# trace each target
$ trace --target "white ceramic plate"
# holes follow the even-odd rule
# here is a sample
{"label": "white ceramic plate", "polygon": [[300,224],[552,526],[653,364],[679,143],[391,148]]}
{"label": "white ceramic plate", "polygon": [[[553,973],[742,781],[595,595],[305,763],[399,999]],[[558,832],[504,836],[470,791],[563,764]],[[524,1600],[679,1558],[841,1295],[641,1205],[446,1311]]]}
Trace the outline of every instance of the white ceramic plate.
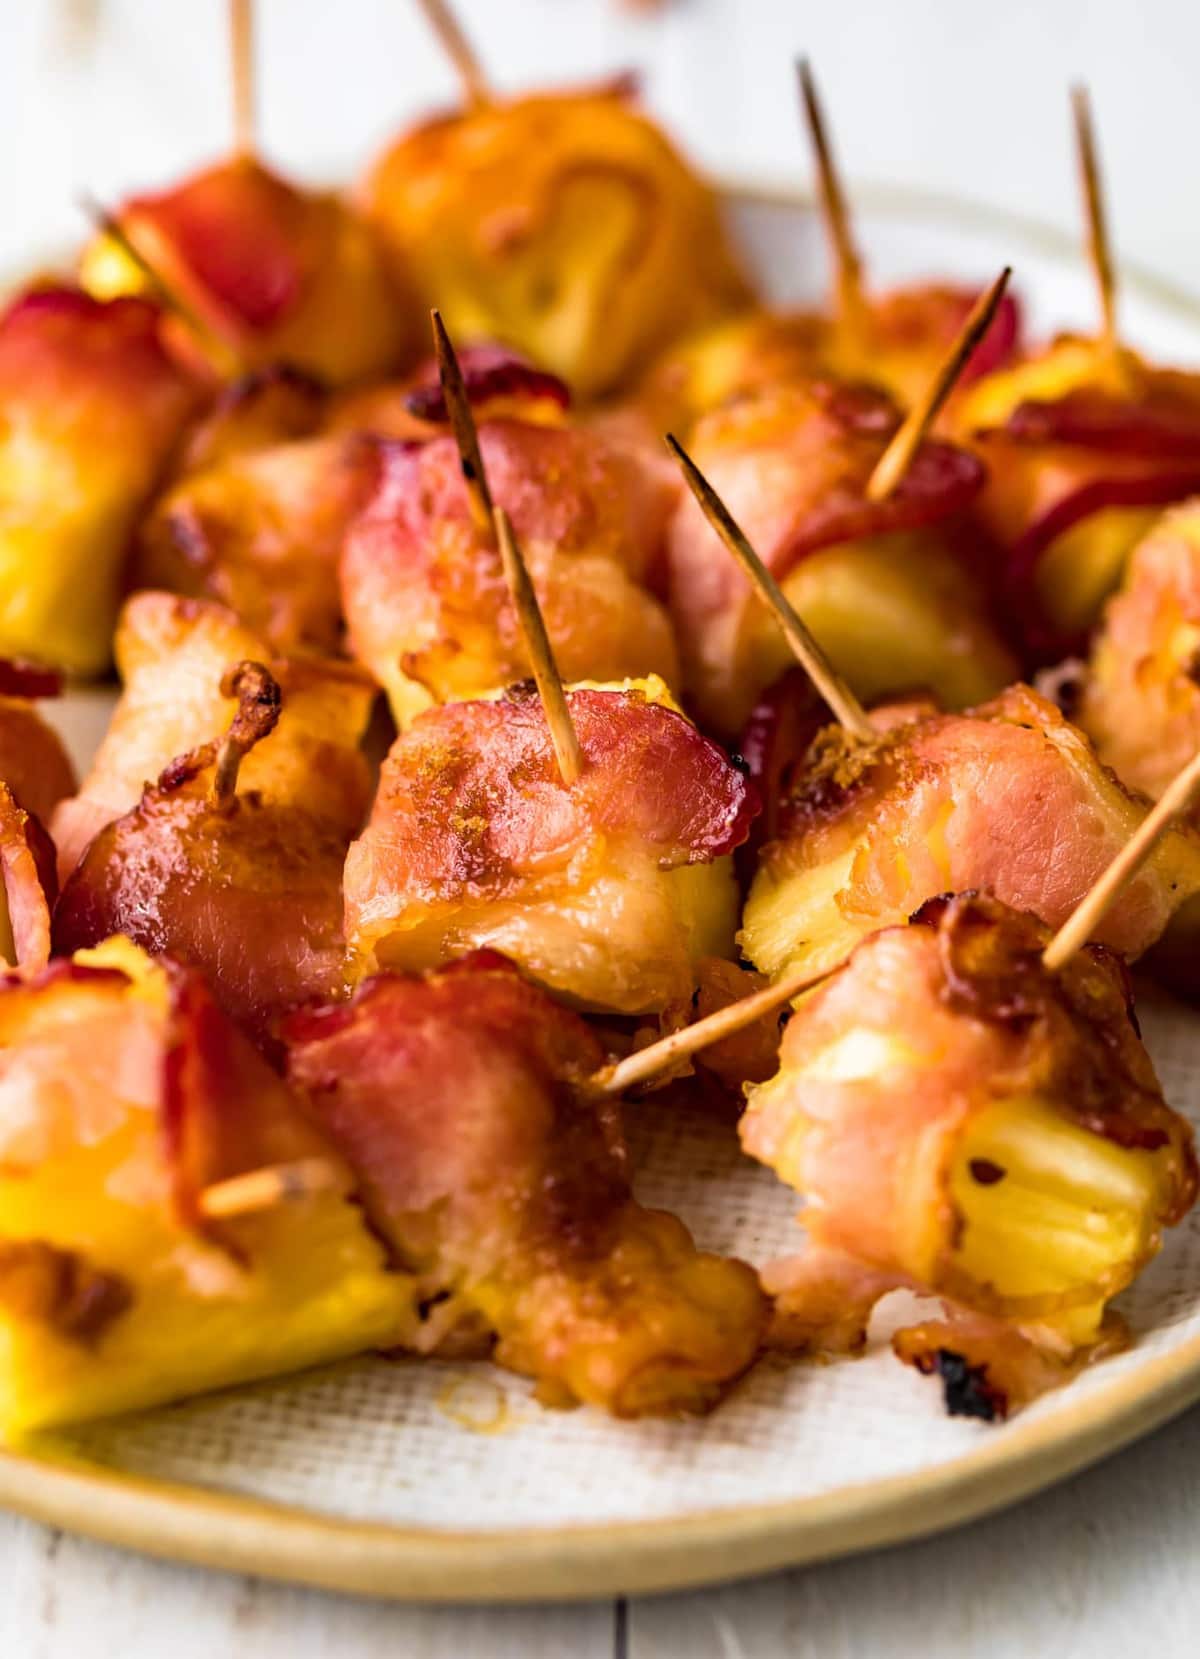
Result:
{"label": "white ceramic plate", "polygon": [[[943,1417],[937,1390],[890,1357],[884,1325],[865,1359],[823,1367],[763,1362],[710,1418],[699,1422],[618,1424],[586,1411],[560,1415],[538,1409],[522,1381],[490,1368],[365,1360],[55,1437],[32,1455],[0,1456],[0,1502],[57,1524],[175,1558],[387,1596],[455,1600],[581,1596],[705,1583],[929,1532],[1009,1502],[1118,1447],[1200,1396],[1200,1217],[1181,1227],[1123,1304],[1137,1338],[1133,1348],[999,1428]],[[983,280],[1011,261],[1034,330],[1091,324],[1093,297],[1070,241],[958,205],[892,197],[860,211],[860,233],[878,280],[934,275]],[[648,1102],[632,1129],[639,1160],[638,1195],[681,1213],[704,1245],[761,1261],[797,1246],[793,1196],[739,1155],[731,1125],[669,1112]],[[821,249],[810,211],[798,202],[739,190],[728,197],[736,234],[778,299],[817,299],[823,286]],[[1144,278],[1126,283],[1122,313],[1130,342],[1176,361],[1200,362],[1200,310]],[[1170,1101],[1200,1120],[1200,1020],[1151,999],[1145,1025]],[[56,716],[83,761],[108,713],[106,692],[69,697]]]}

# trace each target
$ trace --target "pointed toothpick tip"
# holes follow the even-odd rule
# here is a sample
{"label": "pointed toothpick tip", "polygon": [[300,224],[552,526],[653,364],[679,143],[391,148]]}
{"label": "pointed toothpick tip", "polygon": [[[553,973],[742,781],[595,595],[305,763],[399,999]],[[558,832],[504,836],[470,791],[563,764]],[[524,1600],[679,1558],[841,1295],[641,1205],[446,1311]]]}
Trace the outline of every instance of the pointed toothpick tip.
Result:
{"label": "pointed toothpick tip", "polygon": [[839,972],[840,966],[815,972],[807,970],[783,977],[776,983],[737,1001],[595,1073],[589,1081],[589,1088],[597,1094],[616,1096],[650,1081],[683,1059],[738,1033]]}
{"label": "pointed toothpick tip", "polygon": [[435,306],[430,313],[440,383],[452,432],[457,445],[470,514],[476,530],[490,540],[494,539],[493,503],[487,479],[471,404],[456,352],[439,310]]}
{"label": "pointed toothpick tip", "polygon": [[834,288],[838,320],[846,330],[862,333],[866,309],[862,277],[862,264],[852,232],[846,196],[833,153],[826,121],[810,60],[804,55],[797,60],[796,69],[805,121],[816,165],[819,207],[834,267]]}
{"label": "pointed toothpick tip", "polygon": [[754,586],[760,598],[774,614],[792,651],[843,729],[858,741],[872,741],[877,735],[863,707],[768,570],[723,501],[674,435],[667,433],[666,442],[704,516]]}
{"label": "pointed toothpick tip", "polygon": [[1077,164],[1085,211],[1088,259],[1092,270],[1100,311],[1102,340],[1113,357],[1119,356],[1120,347],[1116,313],[1116,276],[1106,209],[1090,94],[1086,84],[1077,82],[1070,87],[1070,96]]}
{"label": "pointed toothpick tip", "polygon": [[233,344],[216,331],[177,291],[162,275],[137,245],[116,214],[88,192],[81,192],[77,197],[77,204],[96,230],[118,247],[146,280],[159,304],[177,318],[188,330],[204,358],[220,376],[236,379],[245,372],[246,364]]}
{"label": "pointed toothpick tip", "polygon": [[343,1172],[329,1159],[315,1157],[287,1163],[267,1166],[208,1186],[199,1193],[198,1207],[202,1216],[209,1220],[227,1220],[275,1208],[280,1205],[337,1189],[343,1180]]}
{"label": "pointed toothpick tip", "polygon": [[1012,267],[1007,265],[979,297],[923,395],[905,417],[877,462],[866,487],[866,499],[877,503],[887,500],[904,480],[917,452],[970,359],[991,327],[1011,277]]}

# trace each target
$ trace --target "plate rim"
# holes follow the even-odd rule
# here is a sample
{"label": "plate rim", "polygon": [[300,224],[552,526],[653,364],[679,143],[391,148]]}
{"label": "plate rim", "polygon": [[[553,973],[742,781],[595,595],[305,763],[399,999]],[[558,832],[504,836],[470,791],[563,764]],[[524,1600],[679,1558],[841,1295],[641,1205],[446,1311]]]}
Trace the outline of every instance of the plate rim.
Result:
{"label": "plate rim", "polygon": [[[934,1466],[802,1497],[631,1521],[464,1531],[357,1521],[186,1482],[166,1481],[104,1468],[77,1456],[0,1448],[0,1507],[28,1518],[160,1559],[390,1600],[465,1603],[575,1600],[695,1588],[934,1535],[1016,1503],[1120,1450],[1200,1400],[1199,1332],[1171,1352],[1154,1356],[1082,1398],[1075,1409],[1007,1426],[1002,1435]],[[1036,219],[944,193],[869,184],[855,190],[855,200],[868,211],[917,215],[987,228],[1056,257],[1072,257],[1077,242],[1064,231]],[[1200,298],[1153,272],[1122,261],[1122,285],[1200,328]],[[751,178],[725,178],[716,183],[722,198],[812,209],[811,193]]]}

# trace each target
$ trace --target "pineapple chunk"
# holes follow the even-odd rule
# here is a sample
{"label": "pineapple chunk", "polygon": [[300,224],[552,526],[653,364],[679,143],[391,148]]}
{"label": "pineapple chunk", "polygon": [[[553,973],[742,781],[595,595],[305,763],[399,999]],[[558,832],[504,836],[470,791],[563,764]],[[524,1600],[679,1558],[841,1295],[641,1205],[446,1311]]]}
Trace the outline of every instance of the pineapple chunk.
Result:
{"label": "pineapple chunk", "polygon": [[[392,1272],[351,1197],[348,1173],[338,1188],[225,1223],[213,1233],[186,1224],[175,1200],[175,1173],[164,1156],[163,1075],[168,1052],[198,1066],[200,1037],[177,1030],[168,976],[126,940],[115,940],[0,991],[0,1430],[11,1439],[37,1429],[135,1409],[315,1364],[400,1340],[412,1319],[412,1280]],[[206,1023],[204,1044],[221,1044],[217,1067],[240,1121],[230,1130],[253,1163],[327,1154],[324,1143],[306,1121],[298,1101],[222,1017]]]}
{"label": "pineapple chunk", "polygon": [[1035,583],[1039,599],[1048,616],[1064,633],[1073,634],[1088,630],[1096,621],[1105,602],[1120,583],[1132,550],[1160,518],[1162,507],[1108,507],[1088,516],[1054,539],[1042,554],[1036,568]]}

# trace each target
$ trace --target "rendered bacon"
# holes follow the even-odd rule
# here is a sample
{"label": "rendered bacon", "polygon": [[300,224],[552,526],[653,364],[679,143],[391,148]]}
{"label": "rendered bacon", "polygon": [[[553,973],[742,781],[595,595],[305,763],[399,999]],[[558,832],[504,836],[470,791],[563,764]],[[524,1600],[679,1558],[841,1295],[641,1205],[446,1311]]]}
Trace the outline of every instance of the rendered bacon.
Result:
{"label": "rendered bacon", "polygon": [[256,791],[269,806],[297,805],[349,835],[358,828],[370,796],[370,772],[359,745],[374,701],[374,690],[357,669],[313,656],[273,660],[266,641],[241,625],[229,610],[213,603],[148,592],[134,596],[124,608],[114,648],[125,688],[80,793],[57,807],[50,827],[59,849],[59,872],[64,881],[97,831],[137,806],[146,780],[157,776],[173,759],[212,739],[227,726],[236,705],[219,690],[226,669],[244,659],[265,661],[284,692],[284,712],[276,731],[247,758],[240,778],[243,791]]}
{"label": "rendered bacon", "polygon": [[988,482],[976,508],[981,527],[1000,548],[1003,597],[1031,660],[1047,663],[1082,648],[1108,593],[1119,583],[1127,554],[1147,526],[1145,510],[1178,501],[1200,489],[1200,376],[1157,368],[1124,351],[1116,365],[1100,343],[1063,336],[1041,355],[980,381],[964,401],[959,422],[988,466]]}
{"label": "rendered bacon", "polygon": [[383,966],[423,967],[487,944],[502,948],[534,976],[585,1004],[629,1013],[660,1008],[691,997],[697,956],[720,953],[734,896],[728,868],[685,869],[723,859],[747,834],[755,806],[743,778],[683,716],[636,691],[574,689],[567,699],[585,760],[581,777],[569,788],[561,780],[540,701],[530,686],[498,700],[445,706],[419,717],[387,756],[369,825],[347,857],[345,876],[346,939],[362,973]]}
{"label": "rendered bacon", "polygon": [[603,1058],[589,1027],[518,976],[502,959],[484,954],[424,980],[389,975],[369,982],[349,1006],[297,1016],[289,1023],[291,1079],[309,1092],[321,1122],[355,1169],[372,1225],[414,1273],[433,1315],[422,1346],[438,1346],[459,1327],[481,1324],[495,1340],[498,1363],[535,1378],[547,1403],[586,1402],[623,1417],[705,1410],[756,1357],[764,1306],[752,1272],[739,1262],[701,1254],[674,1216],[645,1210],[633,1200],[617,1107],[581,1093],[581,1081]]}
{"label": "rendered bacon", "polygon": [[50,910],[56,890],[54,845],[36,817],[22,808],[8,785],[0,781],[0,958],[12,965],[37,968],[48,962],[50,951]]}
{"label": "rendered bacon", "polygon": [[[832,330],[825,366],[845,380],[869,380],[885,387],[903,406],[910,406],[923,394],[960,332],[982,290],[929,283],[899,287],[869,297],[865,311],[863,336],[859,339],[846,338],[845,331]],[[1017,297],[1006,292],[988,331],[956,380],[953,398],[960,398],[967,387],[985,375],[1002,370],[1019,350],[1022,317]]]}
{"label": "rendered bacon", "polygon": [[[844,968],[802,1002],[785,1030],[777,1077],[753,1092],[740,1130],[744,1147],[805,1196],[804,1223],[815,1254],[807,1266],[774,1268],[766,1279],[780,1299],[776,1333],[815,1346],[857,1347],[873,1301],[897,1284],[934,1294],[996,1321],[1060,1359],[1083,1357],[1110,1340],[1104,1305],[1156,1254],[1164,1227],[1178,1223],[1197,1196],[1197,1168],[1191,1127],[1165,1104],[1134,1022],[1121,964],[1101,947],[1090,946],[1054,975],[1040,961],[1050,930],[993,900],[962,896],[933,906],[924,924],[881,930],[859,945]],[[910,1357],[924,1345],[913,1333]]]}
{"label": "rendered bacon", "polygon": [[344,978],[341,877],[349,836],[295,803],[267,803],[250,794],[239,799],[233,811],[214,805],[208,795],[210,775],[207,771],[177,787],[167,780],[145,791],[139,806],[99,831],[65,884],[54,916],[55,951],[69,953],[120,932],[153,955],[169,955],[204,972],[221,1007],[262,1044],[269,1047],[279,1015],[304,1002],[339,994]]}
{"label": "rendered bacon", "polygon": [[[56,804],[75,790],[76,782],[73,767],[58,734],[44,721],[32,703],[26,700],[27,695],[47,695],[44,691],[8,695],[0,690],[0,780],[8,786],[20,804],[40,819],[47,821]],[[0,664],[0,676],[5,666]]]}
{"label": "rendered bacon", "polygon": [[[823,737],[781,812],[781,838],[765,850],[744,914],[743,947],[757,967],[774,974],[789,966],[833,967],[866,933],[906,919],[925,900],[945,891],[983,890],[1058,927],[1143,819],[1149,803],[1130,792],[1101,765],[1087,739],[1041,696],[1018,685],[993,702],[961,715],[933,715],[891,728],[874,744],[853,748],[832,730]],[[1097,938],[1129,958],[1138,956],[1162,934],[1177,907],[1200,889],[1200,836],[1181,829],[1171,831],[1098,928]]]}
{"label": "rendered bacon", "polygon": [[133,585],[211,599],[228,606],[246,626],[255,630],[277,651],[307,648],[333,653],[339,646],[342,632],[338,561],[347,528],[372,489],[376,462],[370,446],[349,439],[313,438],[238,454],[184,477],[161,498],[141,528],[132,574]]}
{"label": "rendered bacon", "polygon": [[0,402],[4,410],[0,454],[0,654],[33,657],[76,674],[96,674],[108,666],[124,556],[138,516],[167,465],[198,394],[196,386],[163,350],[158,309],[139,298],[100,302],[73,288],[55,287],[26,291],[0,318]]}
{"label": "rendered bacon", "polygon": [[[412,1280],[390,1268],[351,1198],[350,1176],[299,1100],[218,1010],[197,974],[151,961],[124,940],[100,948],[34,973],[10,974],[0,985],[0,1420],[6,1434],[156,1404],[261,1376],[277,1374],[409,1337],[414,1327]],[[282,1162],[321,1157],[334,1179],[322,1193],[213,1226],[198,1224],[197,1196],[209,1183]]]}
{"label": "rendered bacon", "polygon": [[[471,522],[456,445],[448,434],[421,445],[383,443],[378,488],[347,537],[341,561],[342,597],[352,651],[386,687],[399,725],[431,702],[464,700],[529,674],[530,666],[497,551]],[[673,684],[678,678],[675,645],[666,611],[649,590],[661,581],[663,539],[675,489],[634,457],[592,433],[504,419],[481,426],[481,449],[493,497],[509,514],[525,555],[562,674],[569,679],[619,679],[657,671]]]}
{"label": "rendered bacon", "polygon": [[[947,701],[958,705],[999,689],[1011,672],[1012,661],[985,619],[979,585],[951,549],[949,535],[983,484],[982,468],[965,452],[940,442],[924,444],[899,489],[882,504],[866,500],[865,486],[900,416],[883,393],[814,381],[750,397],[706,417],[695,430],[689,452],[851,685],[867,699],[915,685],[932,685]],[[671,606],[684,659],[685,681],[707,723],[726,733],[740,730],[759,696],[792,662],[776,624],[691,498],[682,501],[672,523],[669,541]]]}
{"label": "rendered bacon", "polygon": [[569,382],[585,399],[611,389],[638,371],[651,353],[692,329],[742,308],[750,297],[722,233],[714,198],[655,126],[632,107],[627,82],[573,93],[536,95],[488,104],[431,120],[403,135],[371,168],[361,196],[403,271],[411,272],[423,300],[440,307],[456,339],[503,339]]}
{"label": "rendered bacon", "polygon": [[[237,157],[201,172],[165,192],[132,198],[119,211],[122,228],[158,273],[206,320],[214,332],[254,365],[287,361],[337,384],[387,372],[412,352],[415,315],[371,228],[334,195],[300,191],[250,158]],[[103,236],[85,254],[82,271],[86,287],[103,295],[141,289],[144,278]],[[195,349],[186,334],[181,343]]]}

